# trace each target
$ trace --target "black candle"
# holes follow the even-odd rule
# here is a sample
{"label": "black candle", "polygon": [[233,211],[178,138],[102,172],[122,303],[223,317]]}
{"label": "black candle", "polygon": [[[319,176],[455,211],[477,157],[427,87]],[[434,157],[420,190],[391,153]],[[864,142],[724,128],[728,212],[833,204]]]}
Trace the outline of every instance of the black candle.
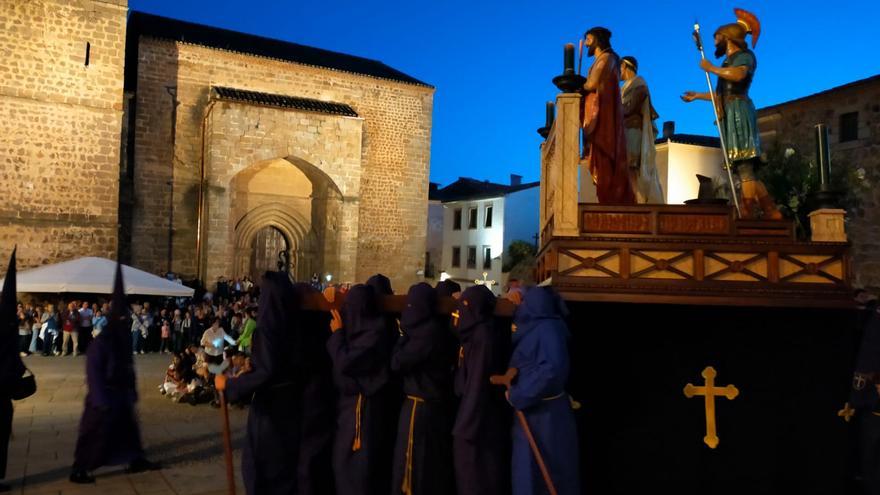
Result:
{"label": "black candle", "polygon": [[546,104],[546,127],[551,127],[553,123],[555,116],[555,103],[549,100]]}
{"label": "black candle", "polygon": [[818,124],[815,126],[816,132],[816,144],[817,164],[819,168],[820,178],[820,190],[827,190],[830,186],[830,151],[828,143],[828,132],[827,127],[823,124]]}
{"label": "black candle", "polygon": [[569,43],[564,46],[564,73],[569,74],[574,74],[574,44]]}

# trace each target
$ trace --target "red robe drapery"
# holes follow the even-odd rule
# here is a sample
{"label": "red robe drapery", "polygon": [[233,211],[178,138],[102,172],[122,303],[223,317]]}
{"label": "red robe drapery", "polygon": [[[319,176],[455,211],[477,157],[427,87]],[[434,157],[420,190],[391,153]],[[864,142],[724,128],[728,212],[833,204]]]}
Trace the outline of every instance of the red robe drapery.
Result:
{"label": "red robe drapery", "polygon": [[626,139],[623,124],[624,118],[619,85],[619,60],[617,54],[609,49],[598,55],[588,74],[587,87],[596,87],[595,91],[584,95],[582,108],[585,156],[588,168],[597,187],[597,195],[599,203],[635,204],[635,196],[632,190],[627,169]]}

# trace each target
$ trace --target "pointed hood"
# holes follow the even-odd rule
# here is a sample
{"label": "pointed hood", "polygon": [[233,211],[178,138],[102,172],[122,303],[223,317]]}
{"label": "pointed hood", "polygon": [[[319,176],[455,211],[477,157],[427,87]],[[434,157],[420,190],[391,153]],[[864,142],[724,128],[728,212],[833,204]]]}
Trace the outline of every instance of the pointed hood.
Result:
{"label": "pointed hood", "polygon": [[436,319],[437,291],[426,283],[422,282],[412,286],[407,294],[406,305],[401,314],[401,324],[406,331],[424,322]]}
{"label": "pointed hood", "polygon": [[564,319],[568,313],[563,300],[551,287],[533,287],[526,291],[522,302],[516,310],[514,316],[514,322],[516,330],[513,336],[514,340],[518,340],[536,327],[545,323],[558,323],[565,326]]}
{"label": "pointed hood", "polygon": [[304,365],[306,360],[304,344],[304,337],[300,320],[303,316],[300,310],[301,306],[302,296],[294,286],[286,273],[271,271],[266,271],[260,285],[259,308],[256,331],[259,335],[259,345],[264,346],[267,353],[275,353],[284,358],[279,358],[279,363],[284,363],[287,370],[284,374]]}
{"label": "pointed hood", "polygon": [[382,274],[376,274],[367,279],[366,285],[373,287],[377,295],[392,295],[394,294],[391,283],[389,278]]}
{"label": "pointed hood", "polygon": [[457,329],[459,337],[462,342],[467,342],[470,338],[474,330],[479,325],[493,322],[496,297],[486,286],[480,285],[475,285],[466,289],[462,294],[457,304],[458,308],[459,316]]}
{"label": "pointed hood", "polygon": [[343,329],[338,337],[343,338],[347,349],[346,357],[339,361],[336,371],[336,377],[340,390],[346,394],[363,393],[370,396],[379,391],[389,380],[390,342],[392,335],[389,331],[387,319],[380,311],[377,294],[372,286],[358,284],[349,289],[341,309],[341,315],[343,322]]}
{"label": "pointed hood", "polygon": [[18,379],[23,375],[25,368],[21,360],[18,349],[18,324],[16,288],[16,249],[14,249],[10,259],[0,298],[0,379],[7,383],[12,380]]}
{"label": "pointed hood", "polygon": [[106,328],[99,334],[96,340],[102,342],[103,346],[89,346],[88,359],[92,356],[93,352],[99,352],[103,350],[109,350],[107,373],[107,382],[119,386],[135,386],[130,330],[127,320],[129,313],[125,292],[121,264],[117,263],[115,272],[113,292],[111,298],[111,305]]}
{"label": "pointed hood", "polygon": [[454,281],[449,279],[437,283],[436,290],[439,297],[451,297],[454,293],[462,291],[461,285]]}
{"label": "pointed hood", "polygon": [[[379,310],[377,294],[374,288],[368,285],[357,284],[348,291],[341,312],[345,330],[345,336],[348,343],[367,346],[372,345],[371,340],[376,339],[385,332],[385,320]],[[369,342],[360,342],[364,340]]]}
{"label": "pointed hood", "polygon": [[[384,322],[385,328],[383,335],[387,349],[386,349],[389,354],[394,347],[399,336],[399,328],[397,315],[390,313],[380,314],[381,318]],[[394,295],[393,289],[390,280],[384,274],[375,274],[367,280],[366,285],[373,289],[378,304],[382,297]]]}

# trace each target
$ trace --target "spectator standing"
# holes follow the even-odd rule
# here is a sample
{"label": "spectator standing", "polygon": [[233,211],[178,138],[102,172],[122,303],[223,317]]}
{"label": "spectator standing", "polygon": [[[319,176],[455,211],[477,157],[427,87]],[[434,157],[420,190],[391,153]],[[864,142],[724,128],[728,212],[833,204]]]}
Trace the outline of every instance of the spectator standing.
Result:
{"label": "spectator standing", "polygon": [[28,317],[26,311],[22,309],[18,312],[19,330],[19,348],[20,356],[24,357],[30,354],[28,350],[32,334],[32,317]]}
{"label": "spectator standing", "polygon": [[251,355],[251,348],[253,336],[256,328],[255,313],[257,309],[251,307],[246,310],[246,318],[243,325],[241,334],[238,339],[239,349],[247,355]]}
{"label": "spectator standing", "polygon": [[165,309],[163,309],[160,319],[161,344],[160,351],[163,355],[171,351],[171,322]]}
{"label": "spectator standing", "polygon": [[242,317],[240,313],[236,312],[237,313],[233,313],[231,318],[230,323],[229,335],[236,339],[240,336],[243,328],[243,324]]}
{"label": "spectator standing", "polygon": [[[79,313],[75,302],[68,303],[67,309],[62,315],[62,324],[63,336],[61,352],[58,354],[79,356],[78,343],[78,339],[80,324]],[[68,351],[68,341],[72,341],[72,349]]]}
{"label": "spectator standing", "polygon": [[183,320],[180,309],[175,309],[171,323],[172,343],[172,349],[174,353],[179,353],[182,351],[183,333]]}
{"label": "spectator standing", "polygon": [[102,310],[97,310],[94,317],[92,319],[92,329],[91,334],[93,339],[97,337],[104,329],[107,325],[108,321]]}
{"label": "spectator standing", "polygon": [[48,304],[46,309],[40,317],[40,338],[43,342],[43,355],[47,356],[54,351],[55,343],[55,339],[58,335],[58,316],[55,312],[55,304]]}
{"label": "spectator standing", "polygon": [[29,354],[34,354],[38,351],[37,347],[39,335],[42,327],[41,319],[40,318],[42,314],[42,308],[38,306],[34,308],[32,316],[30,320],[32,324],[32,329],[30,345],[28,349]]}
{"label": "spectator standing", "polygon": [[194,340],[193,333],[193,319],[191,311],[187,310],[184,314],[181,323],[181,341],[179,345],[181,352],[192,344]]}
{"label": "spectator standing", "polygon": [[132,314],[131,336],[132,340],[132,354],[143,354],[142,345],[142,337],[144,333],[145,320],[144,313],[144,308],[142,308]]}
{"label": "spectator standing", "polygon": [[203,309],[197,309],[195,315],[195,319],[193,323],[192,343],[198,346],[202,337],[209,326],[207,316]]}

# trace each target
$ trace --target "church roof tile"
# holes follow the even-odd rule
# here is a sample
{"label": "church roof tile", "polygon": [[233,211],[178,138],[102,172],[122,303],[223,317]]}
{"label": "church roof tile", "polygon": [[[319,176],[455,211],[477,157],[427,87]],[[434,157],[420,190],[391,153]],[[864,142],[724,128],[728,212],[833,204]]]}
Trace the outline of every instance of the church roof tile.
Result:
{"label": "church roof tile", "polygon": [[237,101],[276,107],[297,109],[307,111],[355,117],[359,116],[357,112],[349,105],[312,99],[266,93],[218,86],[214,86],[213,89],[219,99]]}
{"label": "church roof tile", "polygon": [[519,191],[539,186],[541,182],[533,182],[514,185],[508,185],[476,180],[471,178],[462,177],[447,186],[431,192],[429,199],[444,202],[481,199],[507,195]]}
{"label": "church roof tile", "polygon": [[395,69],[379,61],[299,44],[158,16],[132,10],[127,26],[128,36],[136,42],[138,36],[148,36],[161,39],[167,39],[230,51],[244,53],[297,63],[428,87],[432,86]]}

